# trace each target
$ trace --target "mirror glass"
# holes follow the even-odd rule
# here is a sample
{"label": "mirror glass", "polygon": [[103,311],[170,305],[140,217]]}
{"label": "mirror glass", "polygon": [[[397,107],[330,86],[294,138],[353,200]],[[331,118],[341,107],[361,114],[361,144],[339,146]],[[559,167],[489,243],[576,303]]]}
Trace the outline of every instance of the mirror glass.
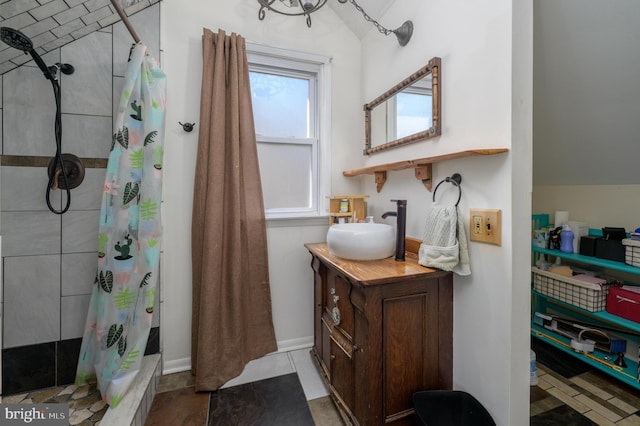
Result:
{"label": "mirror glass", "polygon": [[440,58],[432,58],[427,65],[365,106],[365,154],[370,154],[414,142],[431,138],[440,134]]}

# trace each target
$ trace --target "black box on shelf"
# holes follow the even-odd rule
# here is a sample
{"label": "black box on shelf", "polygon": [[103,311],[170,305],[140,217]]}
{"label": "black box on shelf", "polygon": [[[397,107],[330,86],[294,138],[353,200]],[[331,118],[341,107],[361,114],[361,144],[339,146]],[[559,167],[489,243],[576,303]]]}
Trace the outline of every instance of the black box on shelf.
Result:
{"label": "black box on shelf", "polygon": [[596,256],[596,251],[595,249],[597,237],[590,235],[586,236],[582,236],[580,240],[579,251],[580,255],[591,256]]}
{"label": "black box on shelf", "polygon": [[621,240],[609,240],[602,238],[597,238],[595,245],[595,256],[599,258],[615,261],[621,262],[625,262],[625,249],[623,245]]}

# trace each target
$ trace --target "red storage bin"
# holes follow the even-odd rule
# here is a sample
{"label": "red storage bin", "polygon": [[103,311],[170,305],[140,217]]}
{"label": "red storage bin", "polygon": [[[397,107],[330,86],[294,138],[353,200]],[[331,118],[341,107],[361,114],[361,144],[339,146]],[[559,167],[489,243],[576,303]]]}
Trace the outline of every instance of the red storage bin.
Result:
{"label": "red storage bin", "polygon": [[[612,286],[608,291],[606,303],[606,311],[610,313],[635,322],[640,322],[640,292],[631,291],[622,287]],[[633,287],[639,289],[640,291],[640,287]]]}

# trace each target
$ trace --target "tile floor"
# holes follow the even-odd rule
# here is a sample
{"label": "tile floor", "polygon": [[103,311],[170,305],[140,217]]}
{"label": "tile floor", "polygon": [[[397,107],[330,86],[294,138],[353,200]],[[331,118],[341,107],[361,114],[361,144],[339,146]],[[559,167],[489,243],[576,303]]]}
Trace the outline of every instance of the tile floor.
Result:
{"label": "tile floor", "polygon": [[[640,426],[640,391],[625,385],[573,358],[567,359],[558,354],[549,353],[537,345],[539,385],[531,388],[530,425],[623,426]],[[273,354],[249,363],[241,375],[226,384],[225,388],[297,372],[315,424],[319,426],[341,426],[343,423],[311,359],[308,348],[290,352]],[[209,407],[209,393],[195,393],[193,376],[188,371],[161,377],[145,426],[183,425],[206,426]],[[40,390],[2,397],[1,403],[32,403],[61,402],[70,404],[70,425],[98,426],[107,409],[94,386],[79,387],[71,385]]]}
{"label": "tile floor", "polygon": [[537,339],[532,339],[532,347],[537,354],[539,383],[536,387],[531,387],[530,402],[530,425],[561,425],[640,426],[640,390],[631,387],[595,369],[573,357],[564,353]]}
{"label": "tile floor", "polygon": [[88,385],[80,387],[73,385],[55,387],[3,397],[0,400],[0,402],[7,404],[33,404],[60,403],[69,405],[69,425],[91,426],[95,426],[99,425],[108,408],[107,404],[103,401],[100,394],[95,385]]}
{"label": "tile floor", "polygon": [[[130,387],[126,395],[115,410],[108,410],[108,406],[103,400],[95,384],[91,384],[83,386],[67,385],[47,388],[0,397],[0,404],[64,404],[68,406],[69,426],[97,426],[101,424],[105,426],[142,426],[160,381],[160,354],[144,356],[140,370]],[[0,418],[0,424],[4,424]]]}
{"label": "tile floor", "polygon": [[[539,385],[531,388],[530,425],[623,426],[640,426],[640,391],[629,387],[592,368],[573,359],[550,357],[547,352],[538,357]],[[223,386],[228,387],[289,373],[293,371],[297,372],[308,402],[315,424],[321,426],[339,426],[343,423],[309,355],[309,348],[291,352],[274,354],[249,363],[242,375]],[[193,390],[193,379],[189,372],[185,372],[161,377],[158,391],[145,426],[160,426],[174,424],[207,425],[208,394],[196,394]],[[558,362],[564,367],[552,369]],[[172,412],[175,417],[166,417]]]}
{"label": "tile floor", "polygon": [[[329,392],[318,373],[309,353],[311,349],[307,348],[293,351],[272,354],[249,363],[241,375],[226,383],[223,389],[243,384],[292,373],[297,373],[310,409],[315,425],[322,426],[335,426],[344,425],[329,396]],[[209,393],[195,393],[194,388],[194,381],[189,371],[162,376],[158,387],[156,396],[150,410],[145,426],[182,425],[206,425],[209,400]]]}
{"label": "tile floor", "polygon": [[570,378],[566,378],[554,371],[543,365],[539,364],[539,385],[531,388],[530,425],[565,425],[588,426],[592,425],[605,426],[640,426],[640,392],[621,385],[602,373],[592,370]]}

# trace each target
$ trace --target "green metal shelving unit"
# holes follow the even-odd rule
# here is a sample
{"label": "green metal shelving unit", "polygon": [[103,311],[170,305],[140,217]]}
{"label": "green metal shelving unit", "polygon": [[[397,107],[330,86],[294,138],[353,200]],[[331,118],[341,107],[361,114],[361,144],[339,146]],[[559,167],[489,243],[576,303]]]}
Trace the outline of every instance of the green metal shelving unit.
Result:
{"label": "green metal shelving unit", "polygon": [[[640,389],[638,366],[637,362],[624,358],[628,367],[624,369],[614,364],[615,356],[596,349],[593,353],[588,354],[576,352],[570,345],[570,340],[565,337],[544,328],[532,322],[531,327],[531,335],[583,361],[597,369],[635,388]],[[560,301],[532,290],[532,312],[547,312],[548,308],[561,315],[605,326],[618,328],[623,330],[615,334],[634,336],[636,340],[640,340],[640,324],[609,313],[605,311],[591,312]],[[640,267],[635,267],[619,262],[571,253],[565,253],[558,250],[553,250],[532,246],[532,252],[558,257],[574,262],[589,265],[593,265],[615,271],[620,271],[637,275],[640,284]]]}

